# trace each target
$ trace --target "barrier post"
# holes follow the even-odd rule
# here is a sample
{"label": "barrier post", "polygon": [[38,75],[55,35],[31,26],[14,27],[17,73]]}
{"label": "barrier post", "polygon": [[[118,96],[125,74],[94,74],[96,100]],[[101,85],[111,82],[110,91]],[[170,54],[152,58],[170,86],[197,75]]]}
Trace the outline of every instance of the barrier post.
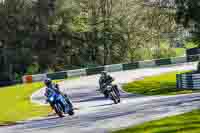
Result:
{"label": "barrier post", "polygon": [[182,85],[181,80],[181,75],[180,74],[176,74],[176,83],[177,81],[176,85],[177,89],[181,89],[181,83]]}

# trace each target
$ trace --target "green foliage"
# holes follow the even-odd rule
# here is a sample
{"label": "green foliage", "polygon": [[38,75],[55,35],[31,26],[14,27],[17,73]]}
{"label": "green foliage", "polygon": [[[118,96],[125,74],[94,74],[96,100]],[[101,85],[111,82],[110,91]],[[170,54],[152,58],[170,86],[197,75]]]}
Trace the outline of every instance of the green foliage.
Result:
{"label": "green foliage", "polygon": [[36,63],[31,65],[27,68],[27,73],[25,74],[31,74],[29,75],[34,74],[35,74],[39,72],[39,64]]}
{"label": "green foliage", "polygon": [[177,12],[177,21],[180,25],[181,24],[193,34],[193,41],[199,42],[198,43],[199,45],[200,29],[200,13],[199,15],[200,9],[199,0],[176,0]]}
{"label": "green foliage", "polygon": [[190,90],[188,89],[184,90],[180,89],[176,89],[176,74],[181,73],[179,72],[169,72],[171,73],[167,73],[156,76],[148,77],[144,78],[144,79],[132,82],[125,85],[123,87],[125,91],[138,94],[151,95],[166,95],[170,94],[171,95],[178,94],[191,93],[196,91],[194,90]]}
{"label": "green foliage", "polygon": [[89,25],[87,23],[87,18],[84,16],[78,16],[74,18],[73,21],[73,26],[72,27],[73,31],[80,32],[85,32],[89,31]]}
{"label": "green foliage", "polygon": [[156,120],[149,122],[147,122],[143,124],[138,126],[134,126],[129,128],[114,132],[112,133],[196,133],[200,132],[200,126],[199,128],[200,118],[200,110],[196,110],[189,113],[187,113],[180,115],[169,117],[160,120]]}
{"label": "green foliage", "polygon": [[17,73],[14,74],[16,75],[14,75],[16,80],[20,81],[21,80],[21,76],[23,76]]}
{"label": "green foliage", "polygon": [[[20,76],[15,76],[15,74],[20,75],[27,74],[41,73],[49,71],[60,71],[64,70],[66,65],[77,66],[83,66],[87,64],[103,65],[124,62],[129,62],[137,60],[142,60],[155,58],[163,58],[174,54],[172,50],[163,48],[159,48],[160,42],[162,39],[162,33],[169,32],[176,32],[176,25],[174,21],[174,14],[171,10],[157,8],[159,7],[150,8],[147,6],[143,6],[143,0],[130,1],[112,0],[82,0],[58,0],[49,2],[48,0],[39,0],[35,2],[28,0],[8,0],[0,3],[0,47],[3,52],[0,51],[1,66],[0,69],[1,74],[11,80]],[[156,48],[157,50],[155,54],[150,50]]]}
{"label": "green foliage", "polygon": [[188,49],[197,47],[199,45],[194,42],[188,41],[190,42],[186,42],[185,45],[185,47]]}
{"label": "green foliage", "polygon": [[[131,55],[134,59],[132,60],[137,61],[146,60],[153,59],[152,51],[147,48],[139,48],[135,51],[133,52],[135,53],[131,53],[130,57]],[[144,54],[141,54],[142,53]]]}
{"label": "green foliage", "polygon": [[153,58],[157,58],[157,59],[161,58],[165,58],[174,57],[176,56],[176,51],[174,49],[170,48],[160,47],[160,48],[155,50],[153,54]]}
{"label": "green foliage", "polygon": [[151,53],[153,53],[153,58],[168,58],[173,57],[184,56],[186,52],[186,49],[184,48],[178,48],[171,46],[169,41],[163,40],[160,42],[160,48],[159,46],[156,50],[155,48],[155,51]]}

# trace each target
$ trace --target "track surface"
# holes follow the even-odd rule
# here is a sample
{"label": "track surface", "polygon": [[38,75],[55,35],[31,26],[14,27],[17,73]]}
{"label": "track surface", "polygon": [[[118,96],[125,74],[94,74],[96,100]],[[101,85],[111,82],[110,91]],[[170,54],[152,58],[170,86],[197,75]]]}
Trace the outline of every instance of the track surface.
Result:
{"label": "track surface", "polygon": [[[98,88],[98,81],[99,75],[94,76],[84,77],[70,81],[65,81],[60,84],[62,88],[69,88],[62,90],[68,93],[77,109],[74,116],[67,116],[64,118],[59,118],[55,116],[33,120],[25,121],[18,125],[8,127],[4,127],[0,128],[0,133],[25,133],[29,132],[34,133],[64,133],[68,132],[75,133],[103,133],[128,127],[128,126],[140,124],[144,122],[153,120],[169,116],[183,113],[188,112],[194,109],[200,108],[200,93],[193,94],[189,94],[174,96],[145,96],[129,94],[121,91],[122,99],[122,103],[115,105],[112,101],[104,99],[103,96],[96,91]],[[176,66],[169,66],[158,68],[151,68],[112,73],[111,75],[114,76],[118,85],[139,79],[145,76],[149,76],[171,71],[184,70],[191,70],[197,68],[195,63],[190,64],[184,64]],[[32,101],[38,103],[42,104],[44,100],[43,94],[45,89],[41,89],[41,90],[33,94]]]}

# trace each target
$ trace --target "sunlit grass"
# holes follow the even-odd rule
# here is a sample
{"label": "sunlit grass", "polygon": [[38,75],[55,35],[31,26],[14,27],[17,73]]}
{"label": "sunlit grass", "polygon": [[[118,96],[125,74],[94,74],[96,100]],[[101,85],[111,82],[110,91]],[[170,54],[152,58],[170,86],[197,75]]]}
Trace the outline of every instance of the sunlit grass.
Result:
{"label": "sunlit grass", "polygon": [[183,56],[186,54],[186,49],[184,48],[174,48],[174,49],[176,53],[176,57]]}
{"label": "sunlit grass", "polygon": [[[23,84],[6,87],[1,87],[0,90],[0,124],[3,124],[12,123],[16,121],[24,120],[29,118],[42,116],[46,116],[50,113],[51,109],[47,106],[40,106],[36,104],[31,103],[30,98],[31,94],[37,90],[45,86],[44,85],[44,84],[40,82],[35,82],[37,83]],[[58,81],[54,81],[54,82],[58,82],[61,80],[56,80]]]}
{"label": "sunlit grass", "polygon": [[132,82],[124,85],[123,88],[125,91],[138,94],[151,95],[169,95],[182,94],[189,93],[198,92],[198,90],[184,89],[177,89],[176,86],[176,74],[181,73],[179,72],[169,72],[171,73],[167,73],[155,76],[149,77],[147,77],[142,80]]}
{"label": "sunlit grass", "polygon": [[[144,123],[144,124],[136,126],[132,126],[132,127],[115,132],[113,133],[200,133],[200,110],[195,110],[195,111],[188,113],[180,115],[169,117],[162,119]],[[190,93],[195,92],[199,92],[197,91],[188,89],[184,90],[180,89],[176,89],[176,74],[181,73],[179,72],[172,72],[163,74],[157,76],[147,77],[142,80],[133,82],[125,85],[124,89],[129,92],[142,94],[147,95],[165,95]]]}

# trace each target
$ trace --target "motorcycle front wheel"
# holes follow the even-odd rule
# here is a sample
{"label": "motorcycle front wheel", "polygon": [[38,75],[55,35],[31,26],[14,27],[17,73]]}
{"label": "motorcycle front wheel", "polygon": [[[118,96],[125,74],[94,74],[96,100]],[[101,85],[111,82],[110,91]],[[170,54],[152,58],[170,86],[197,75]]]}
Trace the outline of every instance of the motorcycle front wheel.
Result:
{"label": "motorcycle front wheel", "polygon": [[71,116],[74,115],[74,111],[72,110],[71,110],[67,113]]}
{"label": "motorcycle front wheel", "polygon": [[111,94],[111,98],[116,105],[118,102],[118,101],[117,97],[113,91],[109,93],[111,93],[110,96]]}
{"label": "motorcycle front wheel", "polygon": [[63,110],[62,107],[61,103],[59,102],[54,105],[54,109],[56,113],[59,117],[64,117],[64,114],[62,110]]}

